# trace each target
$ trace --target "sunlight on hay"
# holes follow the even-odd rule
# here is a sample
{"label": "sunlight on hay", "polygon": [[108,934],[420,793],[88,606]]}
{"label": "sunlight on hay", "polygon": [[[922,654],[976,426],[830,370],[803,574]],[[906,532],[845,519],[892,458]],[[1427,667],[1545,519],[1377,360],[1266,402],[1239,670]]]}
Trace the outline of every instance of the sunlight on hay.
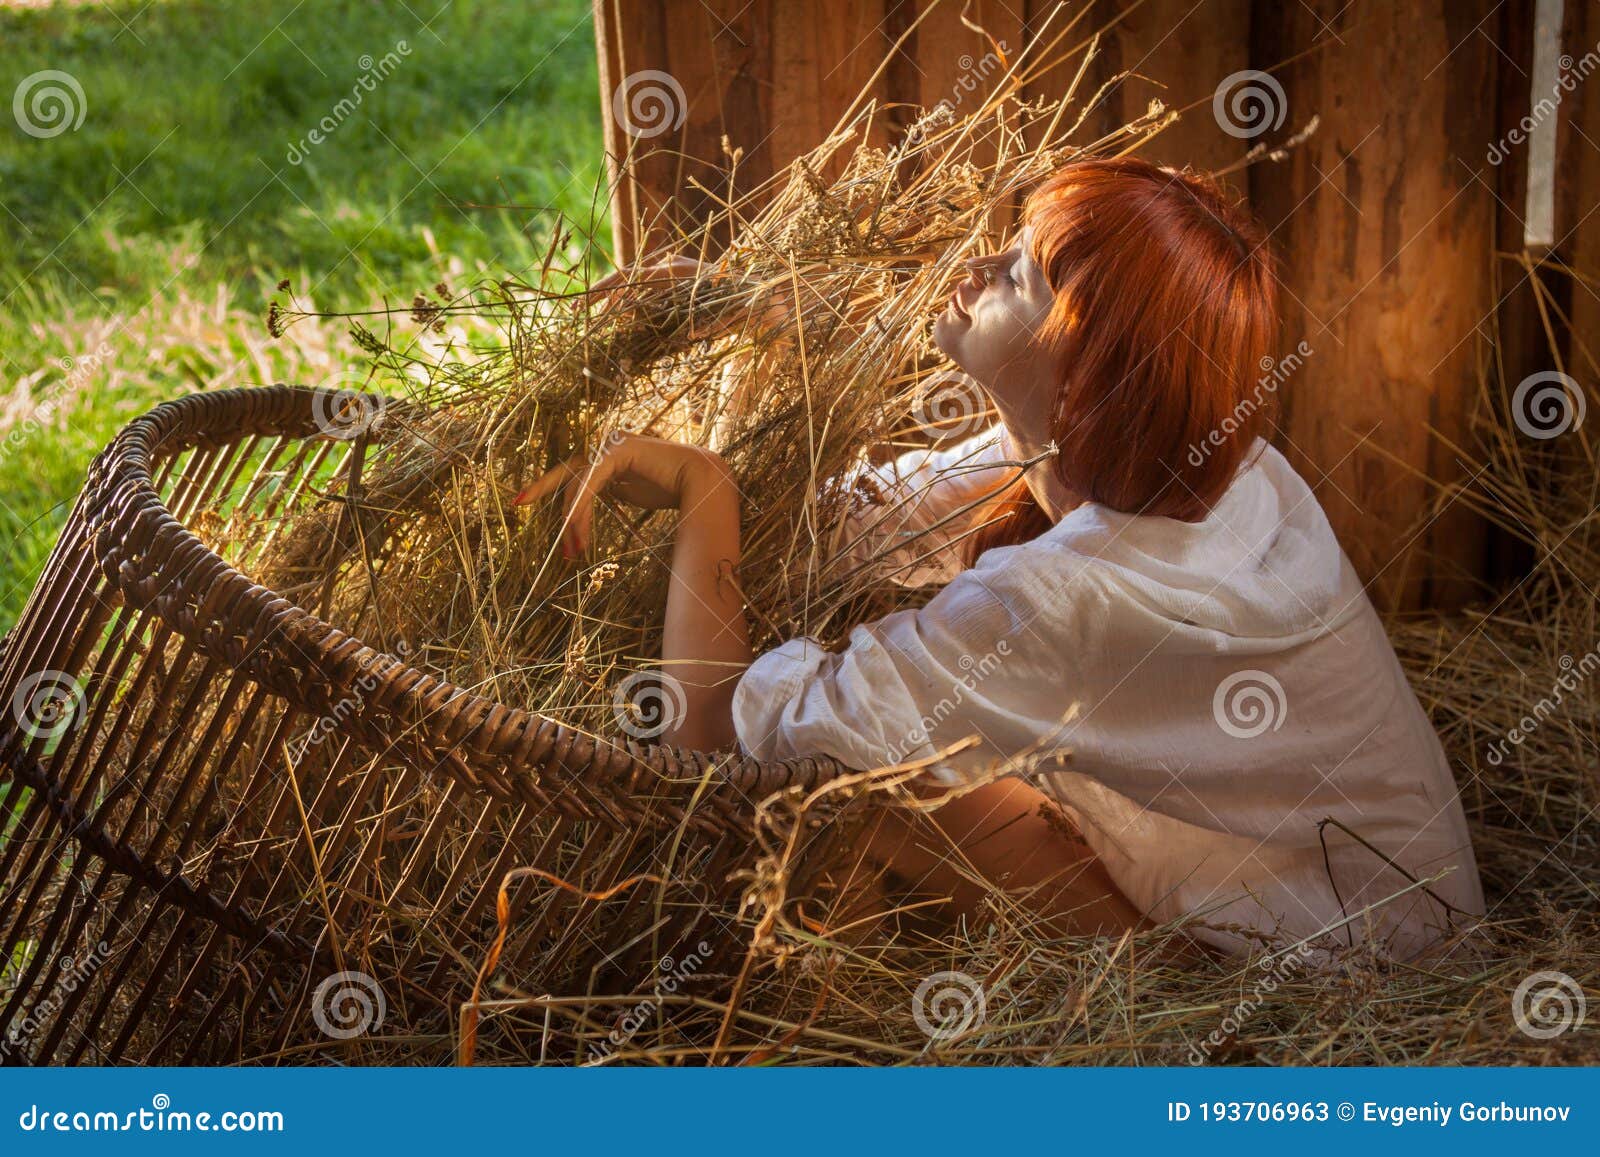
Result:
{"label": "sunlight on hay", "polygon": [[[728,459],[746,499],[744,585],[758,651],[803,633],[837,646],[853,624],[925,598],[875,575],[832,568],[841,511],[870,497],[825,484],[862,462],[987,422],[976,395],[932,396],[953,369],[930,344],[928,324],[972,257],[1000,246],[1000,209],[1067,159],[1130,150],[1171,120],[1162,109],[1100,141],[1070,144],[1094,95],[1071,85],[1062,100],[1026,105],[1016,96],[1037,60],[1012,60],[994,95],[959,120],[935,110],[889,150],[861,147],[872,104],[776,181],[770,199],[728,207],[734,238],[715,280],[631,284],[603,303],[594,299],[560,229],[540,277],[421,293],[405,316],[355,318],[357,339],[373,357],[369,388],[417,407],[351,411],[375,448],[358,476],[331,471],[318,480],[323,500],[265,526],[237,517],[218,542],[270,587],[378,646],[493,699],[538,711],[601,736],[619,731],[618,684],[657,663],[673,517],[604,506],[588,561],[560,559],[556,508],[512,509],[510,496],[540,472],[625,430],[701,442]],[[708,988],[679,983],[680,959],[638,978],[631,993],[550,989],[549,976],[577,976],[607,945],[564,944],[562,968],[490,967],[472,1016],[473,1060],[818,1062],[1257,1063],[1516,1062],[1593,1059],[1592,1033],[1536,1041],[1511,1025],[1511,992],[1528,973],[1557,968],[1593,989],[1600,974],[1596,937],[1597,689],[1589,684],[1499,761],[1486,756],[1577,653],[1600,645],[1595,598],[1600,566],[1588,513],[1594,472],[1586,437],[1532,448],[1509,430],[1495,376],[1486,366],[1477,445],[1456,449],[1487,468],[1459,495],[1535,547],[1534,578],[1491,609],[1391,622],[1398,651],[1444,740],[1461,781],[1492,911],[1483,958],[1412,968],[1360,947],[1326,973],[1298,968],[1278,945],[1249,961],[1178,965],[1160,951],[1171,929],[1115,941],[1061,941],[1033,925],[1012,897],[994,889],[985,921],[952,930],[875,879],[824,877],[817,891],[787,889],[779,846],[737,879],[748,890],[741,931],[752,947]],[[970,976],[985,996],[957,1032],[929,1035],[912,1016],[924,980],[946,971]],[[765,310],[777,285],[798,293],[797,315],[775,319]],[[709,257],[715,220],[677,243],[676,250]],[[277,331],[309,315],[289,297],[271,315]],[[558,872],[579,849],[554,847],[538,868]],[[456,949],[479,963],[492,956],[486,939]],[[728,335],[697,341],[719,319],[735,319]],[[826,184],[815,175],[838,156],[843,175]]]}

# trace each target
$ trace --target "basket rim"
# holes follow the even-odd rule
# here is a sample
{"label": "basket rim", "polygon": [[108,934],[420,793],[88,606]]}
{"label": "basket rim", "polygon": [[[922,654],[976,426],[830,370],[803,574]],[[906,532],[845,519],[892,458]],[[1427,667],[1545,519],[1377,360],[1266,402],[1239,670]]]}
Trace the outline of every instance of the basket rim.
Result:
{"label": "basket rim", "polygon": [[[508,766],[564,772],[587,781],[636,781],[641,774],[703,777],[714,774],[747,801],[790,786],[812,788],[853,770],[827,755],[764,762],[735,751],[699,752],[659,743],[591,734],[529,709],[506,704],[419,669],[260,584],[207,546],[159,497],[152,472],[159,462],[194,448],[225,446],[254,437],[334,437],[316,421],[317,407],[359,396],[378,400],[377,414],[433,412],[417,403],[356,391],[280,383],[191,393],[159,404],[125,425],[91,465],[83,508],[100,573],[136,608],[155,614],[196,646],[259,677],[265,673],[248,661],[268,649],[266,637],[281,634],[288,654],[316,666],[331,684],[350,684],[357,674],[379,684],[366,698],[385,714],[403,717],[471,779],[500,777],[477,764],[505,758]],[[281,680],[270,687],[315,712],[296,681]],[[149,581],[173,560],[180,560],[184,574],[157,587]],[[263,636],[243,654],[237,628]],[[374,422],[343,441],[364,437],[379,426]]]}

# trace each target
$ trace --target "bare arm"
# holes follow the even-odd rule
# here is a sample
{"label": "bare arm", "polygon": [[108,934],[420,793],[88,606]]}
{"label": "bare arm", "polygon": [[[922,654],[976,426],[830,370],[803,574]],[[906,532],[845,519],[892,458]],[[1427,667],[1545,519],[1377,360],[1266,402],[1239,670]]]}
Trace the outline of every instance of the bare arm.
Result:
{"label": "bare arm", "polygon": [[663,741],[700,750],[716,750],[734,741],[731,705],[734,687],[751,658],[747,623],[737,577],[740,554],[740,512],[738,491],[722,458],[703,447],[636,435],[622,435],[593,462],[577,457],[546,474],[515,496],[516,505],[530,504],[562,489],[567,494],[562,536],[565,557],[578,558],[586,554],[591,535],[594,503],[601,490],[621,500],[648,509],[679,509],[680,521],[672,555],[663,644],[663,677],[675,680],[682,689],[683,713],[666,724]]}
{"label": "bare arm", "polygon": [[993,427],[960,441],[908,451],[888,463],[863,468],[829,483],[852,491],[824,570],[825,581],[866,582],[885,580],[908,586],[947,581],[961,568],[961,541],[979,522],[989,499],[1021,475],[1017,467],[1001,464],[1010,457],[999,427]]}
{"label": "bare arm", "polygon": [[736,573],[740,560],[740,513],[737,488],[718,458],[719,469],[693,481],[686,490],[673,554],[662,649],[663,667],[684,686],[686,709],[683,720],[675,721],[662,737],[668,742],[707,752],[732,746],[735,737],[732,714],[732,697],[740,675],[751,660],[748,625]]}

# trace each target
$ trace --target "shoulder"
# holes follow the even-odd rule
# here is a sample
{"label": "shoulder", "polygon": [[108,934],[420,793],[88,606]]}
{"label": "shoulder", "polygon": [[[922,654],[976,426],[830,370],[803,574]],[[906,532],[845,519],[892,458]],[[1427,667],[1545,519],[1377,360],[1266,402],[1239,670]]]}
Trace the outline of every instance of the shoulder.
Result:
{"label": "shoulder", "polygon": [[960,478],[971,472],[992,466],[1006,458],[1007,452],[1002,426],[995,425],[963,438],[956,439],[948,438],[928,446],[906,451],[893,460],[890,469],[896,475],[903,477],[925,474],[943,478]]}
{"label": "shoulder", "polygon": [[992,617],[1001,614],[1013,630],[1029,629],[1035,634],[1053,629],[1070,629],[1076,637],[1096,621],[1104,621],[1103,612],[1116,595],[1100,560],[1078,549],[1071,541],[1048,534],[1018,544],[994,547],[982,553],[970,567],[957,574],[927,606],[931,612],[984,610]]}
{"label": "shoulder", "polygon": [[926,498],[930,493],[951,494],[993,486],[996,473],[1005,469],[1006,451],[998,425],[959,440],[949,440],[907,450],[894,457],[875,463],[864,458],[825,485],[825,489],[849,493],[859,506]]}

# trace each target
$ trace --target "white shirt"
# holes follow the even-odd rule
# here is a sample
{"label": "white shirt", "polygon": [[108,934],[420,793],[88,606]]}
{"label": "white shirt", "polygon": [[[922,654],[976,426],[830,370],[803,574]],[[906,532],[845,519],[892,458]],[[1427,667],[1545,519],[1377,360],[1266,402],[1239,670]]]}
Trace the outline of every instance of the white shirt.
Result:
{"label": "white shirt", "polygon": [[810,638],[795,638],[754,660],[735,689],[734,724],[744,751],[763,760],[826,753],[859,770],[932,757],[972,735],[978,746],[951,755],[934,771],[947,783],[1023,759],[1075,822],[1123,894],[1155,922],[1190,916],[1193,934],[1234,952],[1258,938],[1289,945],[1328,931],[1338,945],[1381,936],[1398,957],[1412,956],[1453,925],[1481,912],[1482,890],[1456,786],[1440,743],[1408,683],[1373,607],[1311,491],[1278,451],[1260,439],[1224,496],[1201,523],[1126,514],[1086,502],[1033,541],[989,550],[964,570],[952,542],[965,518],[945,519],[1019,471],[1006,465],[998,427],[947,449],[914,452],[868,472],[883,503],[845,520],[836,575],[873,557],[898,581],[948,581],[930,602],[854,628],[846,651],[831,654]]}

